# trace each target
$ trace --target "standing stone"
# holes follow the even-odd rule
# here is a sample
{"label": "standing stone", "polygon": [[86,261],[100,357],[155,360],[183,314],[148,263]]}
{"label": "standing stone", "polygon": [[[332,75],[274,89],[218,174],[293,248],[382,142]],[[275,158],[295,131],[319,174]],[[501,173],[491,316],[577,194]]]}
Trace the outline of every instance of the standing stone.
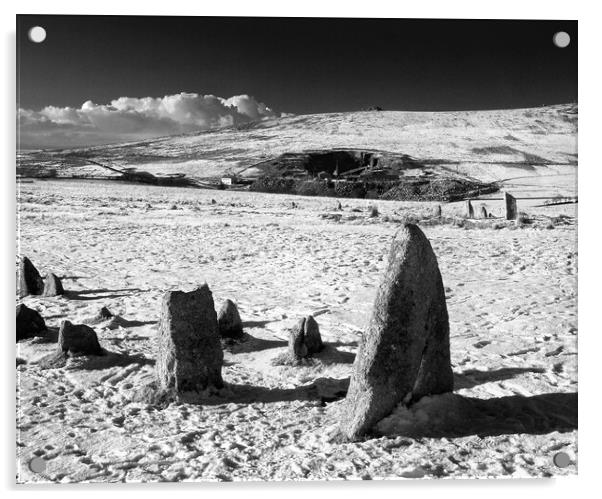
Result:
{"label": "standing stone", "polygon": [[64,289],[60,280],[55,274],[49,273],[46,278],[43,291],[43,296],[56,296],[64,294]]}
{"label": "standing stone", "polygon": [[298,323],[291,329],[289,337],[289,354],[292,359],[298,360],[323,350],[323,344],[319,330],[319,327],[313,316],[310,315],[300,319]]}
{"label": "standing stone", "polygon": [[37,336],[43,336],[47,330],[45,323],[41,315],[35,310],[29,308],[23,304],[16,305],[16,341]]}
{"label": "standing stone", "polygon": [[115,318],[115,317],[109,310],[106,306],[102,306],[99,311],[96,315],[84,321],[89,324],[94,324],[94,325],[106,322]]}
{"label": "standing stone", "polygon": [[289,337],[289,342],[288,347],[289,351],[289,355],[291,359],[296,360],[307,357],[308,354],[307,347],[304,340],[304,334],[305,318],[301,318],[297,324],[290,330]]}
{"label": "standing stone", "polygon": [[465,213],[467,218],[472,219],[474,218],[474,209],[470,200],[466,200],[466,213]]}
{"label": "standing stone", "polygon": [[228,338],[240,338],[243,334],[242,322],[236,305],[232,300],[227,299],[223,304],[218,314],[217,318],[220,336]]}
{"label": "standing stone", "polygon": [[217,319],[212,294],[208,286],[205,284],[191,292],[175,291],[168,292],[164,295],[161,313],[156,361],[156,374],[160,390],[173,390],[179,392],[204,390],[211,385],[221,389],[223,385],[221,371],[223,360],[223,352],[221,348]]}
{"label": "standing stone", "polygon": [[103,355],[104,352],[100,345],[95,330],[86,325],[82,324],[73,325],[69,320],[64,320],[61,324],[58,337],[58,348],[59,352],[67,353],[77,355]]}
{"label": "standing stone", "polygon": [[401,401],[416,400],[425,395],[453,391],[453,376],[450,359],[449,327],[444,288],[435,255],[428,240],[420,229],[414,224],[406,224],[395,235],[389,254],[388,266],[377,293],[368,329],[362,339],[354,364],[345,406],[342,415],[340,429],[346,438],[353,440],[365,433],[380,420],[390,414]]}
{"label": "standing stone", "polygon": [[437,205],[437,207],[435,209],[435,217],[437,218],[441,218],[442,216],[442,209],[441,205]]}
{"label": "standing stone", "polygon": [[106,320],[110,319],[114,316],[106,306],[102,306],[98,313],[96,317],[100,320]]}
{"label": "standing stone", "polygon": [[25,256],[21,258],[18,269],[18,279],[17,290],[20,297],[31,295],[42,295],[44,288],[44,283],[38,271],[30,260]]}
{"label": "standing stone", "polygon": [[508,193],[504,192],[505,207],[506,219],[509,220],[515,220],[517,217],[517,207],[516,198]]}
{"label": "standing stone", "polygon": [[304,328],[304,340],[309,354],[318,353],[323,349],[323,344],[319,330],[318,324],[312,315],[308,315],[305,321]]}
{"label": "standing stone", "polygon": [[487,210],[485,206],[481,206],[480,209],[480,214],[481,218],[488,218],[488,214]]}

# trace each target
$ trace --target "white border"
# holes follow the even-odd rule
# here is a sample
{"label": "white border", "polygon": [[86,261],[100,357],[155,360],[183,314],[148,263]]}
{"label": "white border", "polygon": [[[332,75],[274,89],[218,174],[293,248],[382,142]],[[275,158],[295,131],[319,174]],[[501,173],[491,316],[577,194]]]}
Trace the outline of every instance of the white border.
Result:
{"label": "white border", "polygon": [[[92,4],[81,1],[46,1],[22,0],[1,3],[1,14],[3,50],[2,93],[4,113],[1,120],[3,210],[2,308],[5,369],[3,388],[2,433],[2,477],[5,491],[12,495],[17,489],[27,495],[36,492],[51,498],[71,493],[102,497],[110,490],[112,494],[141,493],[148,497],[163,497],[168,490],[183,494],[229,497],[297,497],[339,493],[349,496],[378,492],[390,495],[436,493],[451,498],[482,497],[484,493],[490,498],[526,493],[543,493],[547,498],[587,496],[595,494],[600,455],[600,411],[596,410],[596,403],[600,396],[599,375],[602,330],[597,313],[599,307],[601,210],[598,204],[602,166],[602,115],[600,103],[600,16],[596,15],[596,2],[507,0],[495,2],[454,0],[399,2],[375,0],[351,1],[306,0],[292,4],[285,2],[252,1],[186,2],[171,0],[151,4],[147,1],[103,0]],[[186,484],[143,486],[91,486],[15,487],[14,482],[14,383],[13,317],[15,183],[14,179],[15,143],[15,13],[147,15],[216,15],[346,17],[403,17],[535,19],[579,19],[579,192],[581,203],[579,211],[579,385],[580,393],[579,450],[579,477],[551,480],[447,480],[422,482],[296,483]]]}

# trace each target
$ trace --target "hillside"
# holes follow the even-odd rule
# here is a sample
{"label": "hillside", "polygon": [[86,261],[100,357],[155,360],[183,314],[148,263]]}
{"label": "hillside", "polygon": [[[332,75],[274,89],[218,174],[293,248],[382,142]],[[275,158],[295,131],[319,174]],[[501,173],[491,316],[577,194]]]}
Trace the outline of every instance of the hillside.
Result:
{"label": "hillside", "polygon": [[533,188],[560,195],[575,195],[576,184],[578,111],[576,103],[528,109],[484,111],[446,112],[421,112],[371,111],[293,116],[253,122],[236,128],[227,128],[186,135],[172,136],[137,142],[78,149],[21,153],[18,158],[17,173],[26,176],[107,177],[115,174],[89,162],[85,158],[159,175],[179,173],[194,179],[216,179],[227,173],[253,178],[262,175],[271,162],[283,154],[304,152],[353,149],[356,153],[397,154],[409,159],[412,167],[462,176],[487,182],[527,177],[535,182],[521,182],[518,187]]}

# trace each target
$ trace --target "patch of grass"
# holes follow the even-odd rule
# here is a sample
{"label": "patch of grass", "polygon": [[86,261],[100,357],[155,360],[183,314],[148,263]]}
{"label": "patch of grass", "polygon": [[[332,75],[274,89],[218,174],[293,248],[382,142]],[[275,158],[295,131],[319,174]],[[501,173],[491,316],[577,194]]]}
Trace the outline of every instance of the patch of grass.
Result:
{"label": "patch of grass", "polygon": [[297,358],[291,354],[287,350],[277,355],[271,360],[271,364],[275,366],[283,366],[298,367],[303,366],[310,367],[316,365],[316,360],[310,357],[306,358]]}
{"label": "patch of grass", "polygon": [[466,225],[466,221],[464,218],[456,217],[453,220],[453,225],[460,228],[464,228]]}
{"label": "patch of grass", "polygon": [[420,217],[414,213],[402,213],[399,219],[400,223],[405,224],[409,223],[413,224],[417,224],[421,219],[421,217]]}
{"label": "patch of grass", "polygon": [[172,403],[177,401],[178,398],[176,393],[171,390],[161,390],[155,382],[150,382],[137,389],[132,396],[132,401],[134,402],[147,404],[153,406],[158,409],[164,409]]}
{"label": "patch of grass", "polygon": [[523,212],[519,212],[516,219],[516,224],[519,228],[532,223],[532,221],[529,216],[525,213]]}

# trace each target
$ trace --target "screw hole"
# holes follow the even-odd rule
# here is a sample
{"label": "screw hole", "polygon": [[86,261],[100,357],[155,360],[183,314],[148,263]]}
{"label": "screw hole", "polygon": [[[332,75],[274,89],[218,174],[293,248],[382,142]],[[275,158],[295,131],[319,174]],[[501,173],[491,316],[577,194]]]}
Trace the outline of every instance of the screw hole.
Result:
{"label": "screw hole", "polygon": [[46,31],[43,27],[39,26],[35,26],[29,29],[28,36],[31,41],[35,43],[39,43],[43,42],[46,38]]}
{"label": "screw hole", "polygon": [[555,33],[553,37],[553,44],[560,48],[564,48],[568,46],[569,45],[571,40],[569,34],[563,31],[562,31]]}

